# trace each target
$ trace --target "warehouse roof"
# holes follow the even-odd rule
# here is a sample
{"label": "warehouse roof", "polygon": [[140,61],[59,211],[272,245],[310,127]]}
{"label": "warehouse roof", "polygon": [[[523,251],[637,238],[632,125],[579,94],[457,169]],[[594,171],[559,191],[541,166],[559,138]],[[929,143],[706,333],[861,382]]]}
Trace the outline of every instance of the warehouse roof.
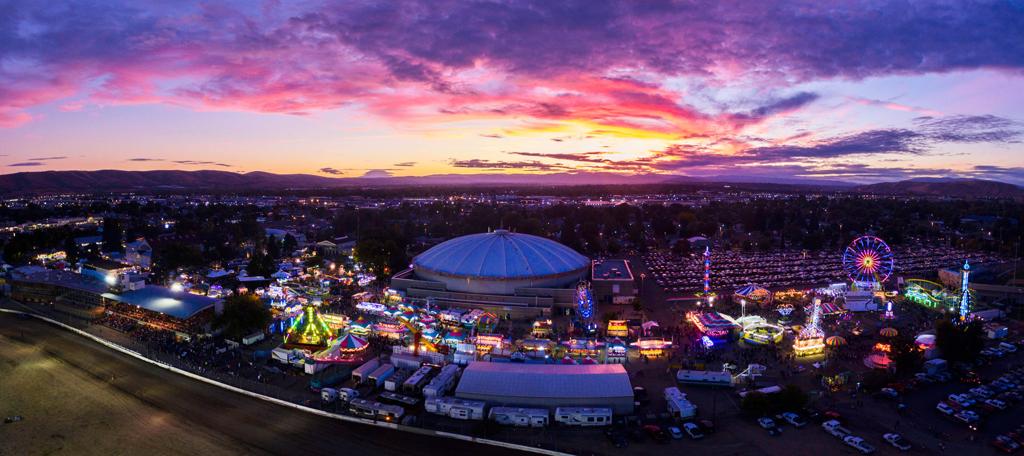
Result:
{"label": "warehouse roof", "polygon": [[552,398],[591,398],[632,397],[633,393],[628,375],[622,365],[614,364],[573,365],[504,363],[492,362],[474,362],[467,366],[459,382],[456,392],[457,396],[469,395],[478,396],[483,395],[513,397]]}
{"label": "warehouse roof", "polygon": [[140,289],[124,292],[120,294],[105,293],[103,296],[109,299],[143,308],[150,311],[166,314],[182,320],[187,319],[205,309],[216,306],[218,299],[190,293],[183,291],[174,291],[169,288],[152,285],[148,285]]}

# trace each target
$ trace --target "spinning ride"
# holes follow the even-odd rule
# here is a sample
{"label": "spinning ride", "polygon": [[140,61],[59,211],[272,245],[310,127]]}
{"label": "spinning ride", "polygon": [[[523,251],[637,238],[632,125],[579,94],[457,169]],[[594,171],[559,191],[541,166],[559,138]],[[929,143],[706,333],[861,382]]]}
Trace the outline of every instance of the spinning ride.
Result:
{"label": "spinning ride", "polygon": [[889,246],[880,238],[873,236],[861,236],[853,241],[845,250],[843,256],[843,267],[851,281],[857,284],[869,285],[879,285],[887,280],[894,270],[894,256]]}

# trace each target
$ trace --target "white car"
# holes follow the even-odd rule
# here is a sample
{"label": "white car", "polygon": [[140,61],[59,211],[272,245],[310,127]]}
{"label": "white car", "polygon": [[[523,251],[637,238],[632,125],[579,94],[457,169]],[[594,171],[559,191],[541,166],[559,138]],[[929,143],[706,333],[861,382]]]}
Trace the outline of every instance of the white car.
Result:
{"label": "white car", "polygon": [[939,402],[936,407],[936,410],[946,415],[952,415],[956,413],[955,409],[949,405],[943,402]]}
{"label": "white car", "polygon": [[965,423],[969,424],[980,420],[980,416],[976,412],[969,410],[964,410],[952,415],[957,419]]}
{"label": "white car", "polygon": [[841,424],[836,420],[830,420],[822,423],[823,429],[831,435],[838,438],[842,439],[851,434],[849,430],[841,426]]}
{"label": "white car", "polygon": [[959,405],[960,406],[965,408],[975,404],[975,401],[964,395],[951,394],[948,396],[948,400]]}
{"label": "white car", "polygon": [[757,420],[759,426],[765,429],[772,429],[776,427],[776,423],[770,418],[766,417],[762,417]]}
{"label": "white car", "polygon": [[1003,401],[998,399],[988,399],[984,401],[984,404],[988,405],[999,410],[1004,410],[1007,408],[1007,404]]}
{"label": "white car", "polygon": [[864,441],[862,438],[850,435],[844,438],[843,441],[848,445],[856,449],[864,454],[870,454],[875,452],[875,448],[871,445]]}
{"label": "white car", "polygon": [[997,346],[1001,349],[1005,351],[1010,353],[1014,353],[1017,351],[1017,347],[1014,345],[1009,343],[1003,342],[1002,342]]}
{"label": "white car", "polygon": [[701,431],[699,426],[696,423],[688,422],[683,424],[684,431],[693,439],[699,439],[704,437],[704,435]]}
{"label": "white car", "polygon": [[912,448],[910,444],[898,434],[894,433],[888,433],[883,435],[883,439],[891,445],[896,448],[902,451],[908,451]]}
{"label": "white car", "polygon": [[786,412],[781,415],[783,420],[797,428],[801,428],[806,426],[807,422],[797,414],[792,412]]}
{"label": "white car", "polygon": [[993,392],[985,387],[976,387],[969,390],[969,393],[973,396],[984,399],[993,396]]}

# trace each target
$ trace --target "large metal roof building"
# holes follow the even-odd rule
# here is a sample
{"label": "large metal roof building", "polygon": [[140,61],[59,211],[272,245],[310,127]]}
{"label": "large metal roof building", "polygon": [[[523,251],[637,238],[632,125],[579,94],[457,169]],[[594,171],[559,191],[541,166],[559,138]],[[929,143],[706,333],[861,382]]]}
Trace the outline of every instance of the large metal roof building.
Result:
{"label": "large metal roof building", "polygon": [[587,272],[590,262],[588,258],[555,241],[537,236],[510,232],[506,230],[496,230],[488,233],[474,234],[451,239],[427,250],[413,259],[413,273],[420,279],[443,283],[448,291],[472,293],[511,295],[521,288],[558,288],[573,287]]}
{"label": "large metal roof building", "polygon": [[557,407],[611,407],[615,414],[632,414],[634,405],[633,390],[627,373],[622,365],[614,364],[576,365],[504,363],[497,362],[475,362],[468,365],[462,375],[455,393],[457,398],[484,401],[491,405],[527,406],[553,409]]}

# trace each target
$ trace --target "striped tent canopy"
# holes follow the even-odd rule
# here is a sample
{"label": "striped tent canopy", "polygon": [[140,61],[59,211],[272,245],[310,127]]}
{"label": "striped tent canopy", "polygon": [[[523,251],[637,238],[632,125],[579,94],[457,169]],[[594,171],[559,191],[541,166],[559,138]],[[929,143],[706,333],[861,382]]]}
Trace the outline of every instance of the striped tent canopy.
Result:
{"label": "striped tent canopy", "polygon": [[879,334],[884,337],[894,337],[898,335],[898,330],[894,329],[896,328],[887,327],[880,330]]}

